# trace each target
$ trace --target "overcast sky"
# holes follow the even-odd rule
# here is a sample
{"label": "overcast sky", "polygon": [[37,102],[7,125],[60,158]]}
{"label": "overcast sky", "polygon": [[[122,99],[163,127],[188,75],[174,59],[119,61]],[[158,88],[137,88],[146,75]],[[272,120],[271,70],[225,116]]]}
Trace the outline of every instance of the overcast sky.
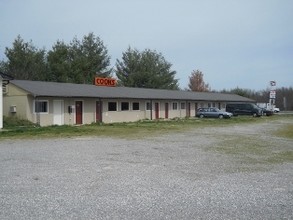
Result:
{"label": "overcast sky", "polygon": [[198,69],[203,72],[205,81],[215,90],[229,89],[238,87],[255,90],[267,89],[270,80],[277,81],[277,87],[286,87],[293,86],[293,0],[287,0],[84,0],[80,1],[74,0],[0,0],[0,60],[4,59],[5,47],[12,47],[12,43],[19,34],[25,41],[32,41],[35,46],[49,50],[57,40],[63,40],[68,44],[75,36],[80,39],[91,31],[103,41],[111,57],[111,66],[115,65],[117,59],[121,60],[122,54],[129,46],[141,51],[145,49],[155,50],[163,55],[167,61],[173,64],[172,69],[177,72],[176,76],[182,89],[187,88],[189,77],[192,71]]}

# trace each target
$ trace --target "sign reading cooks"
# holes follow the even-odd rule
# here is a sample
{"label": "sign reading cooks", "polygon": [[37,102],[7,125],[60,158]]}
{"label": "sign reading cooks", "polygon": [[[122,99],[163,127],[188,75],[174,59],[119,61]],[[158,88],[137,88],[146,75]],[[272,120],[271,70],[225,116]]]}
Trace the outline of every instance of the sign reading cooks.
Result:
{"label": "sign reading cooks", "polygon": [[116,85],[116,79],[111,78],[107,78],[95,77],[95,85],[98,86],[102,86],[115,87]]}

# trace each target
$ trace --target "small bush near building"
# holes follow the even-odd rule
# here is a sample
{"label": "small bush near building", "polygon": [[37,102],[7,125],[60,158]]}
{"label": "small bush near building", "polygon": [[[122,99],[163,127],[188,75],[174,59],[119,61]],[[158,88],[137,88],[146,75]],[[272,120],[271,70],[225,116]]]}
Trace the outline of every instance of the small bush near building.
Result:
{"label": "small bush near building", "polygon": [[33,123],[28,120],[24,119],[21,119],[17,117],[5,117],[4,115],[3,122],[3,127],[6,128],[24,127],[34,127],[37,125]]}

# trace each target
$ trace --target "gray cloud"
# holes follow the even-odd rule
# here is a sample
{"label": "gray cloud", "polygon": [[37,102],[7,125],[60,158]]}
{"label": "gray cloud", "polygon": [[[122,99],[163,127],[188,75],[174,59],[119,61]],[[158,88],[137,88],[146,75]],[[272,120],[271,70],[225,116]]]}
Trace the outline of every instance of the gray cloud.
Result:
{"label": "gray cloud", "polygon": [[292,24],[293,16],[293,2],[289,0],[262,0],[258,1],[248,0],[233,1],[229,0],[216,0],[210,1],[188,0],[183,1],[173,0],[126,0],[122,1],[114,0],[103,1],[99,0],[72,1],[66,0],[47,0],[39,1],[35,0],[17,1],[1,0],[0,5],[0,24],[1,28],[0,49],[0,58],[3,59],[5,47],[11,47],[13,41],[19,33],[26,41],[31,40],[36,46],[48,49],[59,39],[68,42],[75,36],[80,38],[84,35],[93,32],[101,38],[107,47],[112,58],[112,66],[129,46],[142,50],[146,48],[152,49],[162,53],[167,60],[172,63],[180,82],[181,88],[187,88],[188,78],[192,70],[199,69],[204,73],[205,80],[211,85],[212,89],[234,88],[237,86],[256,90],[265,89],[270,80],[277,80],[277,86],[293,86],[293,28]]}

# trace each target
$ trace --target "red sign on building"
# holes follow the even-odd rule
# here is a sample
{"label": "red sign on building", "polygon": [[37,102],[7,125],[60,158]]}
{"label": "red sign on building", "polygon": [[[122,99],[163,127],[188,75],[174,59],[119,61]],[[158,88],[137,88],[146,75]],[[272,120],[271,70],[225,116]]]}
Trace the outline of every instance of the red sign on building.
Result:
{"label": "red sign on building", "polygon": [[95,84],[97,86],[102,86],[115,87],[117,83],[116,79],[111,78],[107,78],[95,77],[94,85]]}

